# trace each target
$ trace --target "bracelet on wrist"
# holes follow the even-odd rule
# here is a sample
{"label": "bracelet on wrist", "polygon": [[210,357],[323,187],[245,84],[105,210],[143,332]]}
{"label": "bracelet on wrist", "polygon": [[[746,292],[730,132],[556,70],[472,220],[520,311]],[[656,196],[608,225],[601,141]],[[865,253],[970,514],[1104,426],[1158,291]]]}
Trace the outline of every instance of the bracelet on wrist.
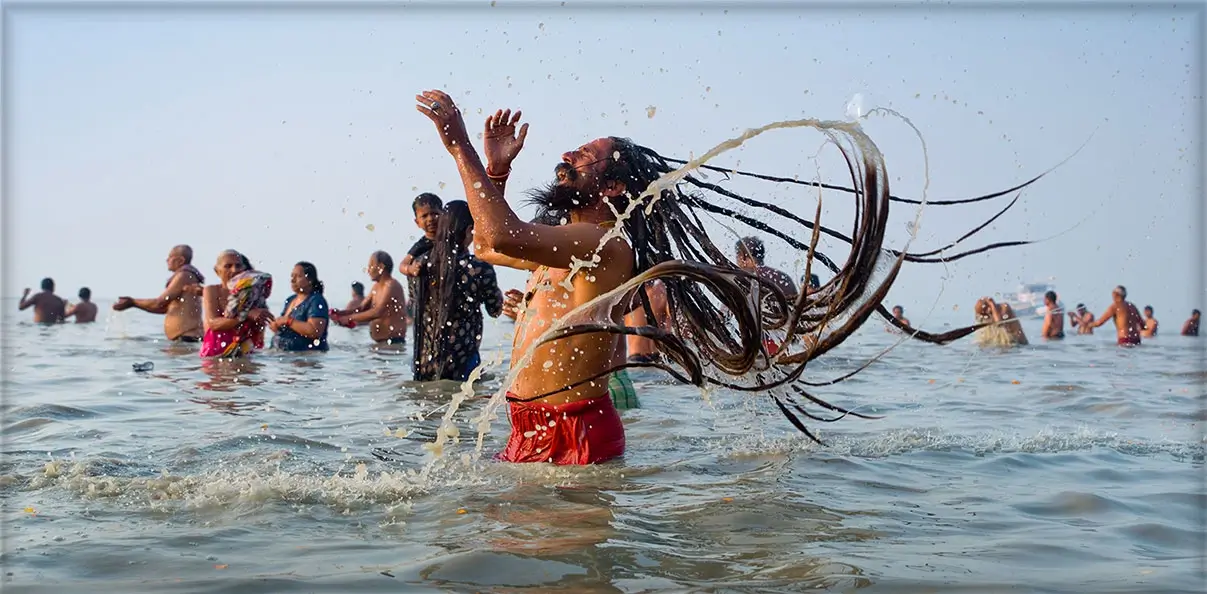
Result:
{"label": "bracelet on wrist", "polygon": [[502,174],[497,175],[493,174],[488,170],[486,172],[487,178],[494,180],[504,180],[508,178],[511,172],[510,166],[507,171]]}

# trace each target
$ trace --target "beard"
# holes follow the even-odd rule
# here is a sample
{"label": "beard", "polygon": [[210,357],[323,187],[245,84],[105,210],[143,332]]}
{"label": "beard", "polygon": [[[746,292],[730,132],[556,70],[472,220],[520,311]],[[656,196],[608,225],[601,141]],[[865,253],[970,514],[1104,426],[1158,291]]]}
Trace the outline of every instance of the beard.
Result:
{"label": "beard", "polygon": [[599,188],[590,180],[586,179],[570,165],[564,162],[558,164],[554,170],[556,179],[542,186],[527,191],[528,202],[537,207],[537,216],[534,221],[542,224],[553,225],[565,224],[569,212],[586,207],[594,203],[599,198]]}

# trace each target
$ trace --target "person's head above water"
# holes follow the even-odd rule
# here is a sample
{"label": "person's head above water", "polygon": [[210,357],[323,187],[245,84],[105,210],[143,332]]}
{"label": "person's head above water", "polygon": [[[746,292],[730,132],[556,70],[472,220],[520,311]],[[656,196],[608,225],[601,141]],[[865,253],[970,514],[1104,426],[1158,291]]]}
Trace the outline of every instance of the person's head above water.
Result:
{"label": "person's head above water", "polygon": [[370,278],[375,282],[384,277],[389,277],[393,269],[393,262],[392,258],[387,252],[379,250],[372,253],[366,271]]}
{"label": "person's head above water", "polygon": [[1193,309],[1192,311],[1191,318],[1197,320],[1201,317],[1201,313],[1199,309]]}
{"label": "person's head above water", "polygon": [[237,275],[253,268],[248,258],[237,250],[228,249],[219,254],[214,270],[221,282],[225,283]]}
{"label": "person's head above water", "polygon": [[1112,294],[1113,297],[1116,302],[1121,302],[1127,298],[1127,291],[1125,287],[1120,285],[1113,289]]}
{"label": "person's head above water", "polygon": [[182,244],[172,247],[167,257],[167,266],[169,271],[175,272],[185,265],[191,264],[193,257],[193,251],[191,247],[187,245]]}
{"label": "person's head above water", "polygon": [[754,270],[763,265],[765,260],[765,253],[766,249],[762,240],[756,237],[748,236],[740,239],[735,243],[736,262],[740,268],[747,270]]}
{"label": "person's head above water", "polygon": [[434,240],[437,232],[439,220],[443,204],[439,196],[426,192],[418,195],[413,201],[412,207],[415,217],[415,222],[429,240]]}
{"label": "person's head above water", "polygon": [[87,287],[82,287],[78,293],[78,297],[85,302],[89,300],[91,296],[91,290]]}
{"label": "person's head above water", "polygon": [[53,293],[55,288],[55,284],[52,278],[44,278],[41,282],[41,290],[44,292],[49,292]]}
{"label": "person's head above water", "polygon": [[316,267],[311,262],[301,261],[296,264],[291,273],[291,287],[294,292],[300,294],[323,294],[324,284],[319,280]]}
{"label": "person's head above water", "polygon": [[899,318],[903,316],[903,307],[899,305],[895,305],[892,309],[892,312],[894,316]]}
{"label": "person's head above water", "polygon": [[1057,302],[1057,295],[1054,291],[1050,290],[1045,293],[1044,298],[1045,304],[1051,306],[1055,306]]}
{"label": "person's head above water", "polygon": [[1146,305],[1143,309],[1143,313],[1148,317],[1152,317],[1154,312],[1154,311],[1151,305]]}
{"label": "person's head above water", "polygon": [[453,200],[446,205],[441,213],[435,241],[439,245],[445,245],[453,253],[461,251],[468,247],[472,239],[472,231],[474,224],[467,201]]}
{"label": "person's head above water", "polygon": [[361,282],[357,281],[352,283],[351,287],[352,291],[354,297],[360,298],[364,298],[364,286]]}

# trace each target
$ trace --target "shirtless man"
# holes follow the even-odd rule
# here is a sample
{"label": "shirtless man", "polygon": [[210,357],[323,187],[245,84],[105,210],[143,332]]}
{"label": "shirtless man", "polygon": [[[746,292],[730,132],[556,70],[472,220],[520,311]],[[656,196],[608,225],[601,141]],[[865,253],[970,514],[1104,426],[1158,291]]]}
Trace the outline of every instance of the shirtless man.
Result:
{"label": "shirtless man", "polygon": [[331,321],[344,326],[366,323],[370,323],[370,337],[380,345],[398,345],[405,344],[407,327],[406,296],[403,287],[392,275],[393,261],[390,255],[382,250],[371,254],[367,270],[368,275],[374,283],[367,298],[356,308],[344,310],[335,310],[330,312]]}
{"label": "shirtless man", "polygon": [[892,313],[895,319],[905,325],[910,327],[910,323],[909,319],[904,317],[903,306],[897,305],[892,308]]}
{"label": "shirtless man", "polygon": [[1146,305],[1143,310],[1144,318],[1144,325],[1141,331],[1141,336],[1144,338],[1151,338],[1156,336],[1157,334],[1159,323],[1154,317],[1154,311],[1151,305]]}
{"label": "shirtless man", "polygon": [[68,318],[75,317],[76,323],[94,323],[98,312],[97,306],[90,301],[91,293],[89,287],[82,287],[78,293],[81,303],[74,305],[69,305],[65,311],[64,318]]}
{"label": "shirtless man", "polygon": [[1092,313],[1089,312],[1084,303],[1079,303],[1076,308],[1076,311],[1068,313],[1071,326],[1077,329],[1078,333],[1082,335],[1093,334],[1093,329],[1092,324],[1094,320]]}
{"label": "shirtless man", "polygon": [[119,297],[112,309],[119,311],[134,308],[150,313],[164,316],[164,333],[169,341],[200,343],[204,335],[204,325],[202,307],[202,296],[204,289],[204,277],[191,263],[193,251],[189,245],[177,245],[170,250],[167,259],[167,268],[172,273],[162,294],[155,298],[137,299],[129,297]]}
{"label": "shirtless man", "polygon": [[1194,309],[1189,319],[1184,324],[1181,333],[1184,336],[1199,336],[1199,330],[1201,313],[1199,309]]}
{"label": "shirtless man", "polygon": [[1043,325],[1041,331],[1041,336],[1045,339],[1064,339],[1064,312],[1059,308],[1057,294],[1053,291],[1047,291],[1044,297],[1044,301],[1046,308]]}
{"label": "shirtless man", "polygon": [[1005,334],[1010,343],[1018,345],[1029,345],[1021,324],[1011,306],[1005,303],[999,304],[989,297],[981,297],[974,306],[974,315],[979,323],[990,321],[994,322]]}
{"label": "shirtless man", "polygon": [[[484,140],[485,166],[472,145],[459,109],[442,91],[428,91],[416,96],[416,109],[432,120],[441,139],[458,167],[475,224],[474,240],[478,257],[490,263],[535,272],[525,309],[519,313],[510,364],[517,365],[539,337],[565,313],[629,281],[636,265],[634,251],[622,237],[613,237],[600,246],[605,234],[617,223],[607,201],[620,201],[625,192],[636,195],[652,180],[636,181],[626,159],[636,158],[627,146],[620,146],[610,137],[596,139],[563,155],[554,168],[556,182],[532,198],[567,213],[567,224],[553,226],[523,221],[502,196],[511,163],[522,147],[528,126],[515,130],[520,114],[500,111],[487,118]],[[624,455],[624,428],[609,393],[606,376],[584,381],[622,363],[619,334],[583,333],[539,345],[507,390],[512,433],[500,459],[512,462],[552,462],[556,464],[587,464],[603,462]],[[570,276],[571,257],[591,261],[599,251],[593,267]],[[624,316],[626,307],[613,307],[604,313],[615,323]],[[628,178],[632,187],[618,180]]]}
{"label": "shirtless man", "polygon": [[52,324],[64,321],[66,304],[63,299],[54,294],[54,281],[50,278],[46,278],[41,281],[41,292],[30,296],[31,289],[25,288],[19,306],[19,311],[34,307],[34,323]]}
{"label": "shirtless man", "polygon": [[1132,303],[1126,300],[1126,288],[1118,285],[1112,292],[1112,303],[1097,321],[1092,322],[1091,326],[1095,328],[1103,326],[1107,321],[1114,320],[1117,330],[1117,344],[1121,346],[1133,346],[1141,344],[1141,335],[1144,324],[1139,311]]}

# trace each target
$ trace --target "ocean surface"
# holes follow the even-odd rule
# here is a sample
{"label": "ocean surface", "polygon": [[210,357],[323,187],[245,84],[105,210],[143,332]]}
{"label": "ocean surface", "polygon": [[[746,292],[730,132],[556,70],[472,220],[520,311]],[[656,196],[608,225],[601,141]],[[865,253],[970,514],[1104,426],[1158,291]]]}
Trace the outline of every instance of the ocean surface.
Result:
{"label": "ocean surface", "polygon": [[[767,398],[674,385],[652,371],[633,374],[644,408],[623,412],[629,446],[624,460],[586,469],[492,462],[509,431],[505,413],[493,420],[477,460],[473,420],[487,400],[467,399],[455,417],[461,441],[447,444],[438,462],[428,448],[457,385],[410,382],[410,345],[396,353],[372,348],[364,330],[333,329],[326,355],[261,354],[244,363],[203,365],[194,346],[171,346],[162,341],[161,318],[138,312],[112,313],[104,302],[98,324],[39,327],[6,300],[3,325],[2,589],[6,592],[849,592],[1201,592],[1204,585],[1204,427],[1207,393],[1203,340],[1176,336],[1181,320],[1164,320],[1167,334],[1133,349],[1117,348],[1109,325],[1092,336],[1042,344],[1037,320],[1026,321],[1031,347],[984,350],[968,339],[943,347],[907,341],[852,380],[816,392],[832,402],[886,418],[810,425],[829,445],[819,446],[798,434]],[[809,368],[814,380],[845,373],[898,339],[873,320],[850,341]],[[483,357],[496,362],[474,387],[478,395],[494,394],[504,377],[511,322],[488,320]],[[386,463],[370,455],[375,447],[394,451],[398,460]],[[152,361],[154,370],[136,374],[131,364]]]}

